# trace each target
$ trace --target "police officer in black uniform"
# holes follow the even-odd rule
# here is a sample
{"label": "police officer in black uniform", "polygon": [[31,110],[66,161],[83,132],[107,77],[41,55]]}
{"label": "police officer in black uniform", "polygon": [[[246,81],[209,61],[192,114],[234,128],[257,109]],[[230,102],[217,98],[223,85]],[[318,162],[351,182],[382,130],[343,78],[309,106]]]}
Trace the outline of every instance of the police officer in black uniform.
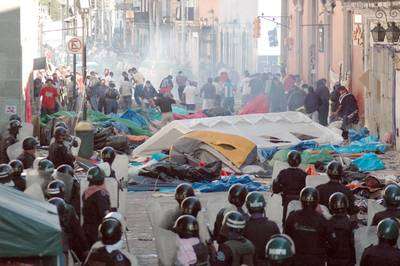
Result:
{"label": "police officer in black uniform", "polygon": [[87,173],[87,179],[89,182],[89,186],[84,192],[82,201],[83,203],[83,207],[82,211],[83,215],[83,229],[89,244],[91,247],[98,239],[98,228],[102,221],[105,216],[111,209],[109,192],[105,189],[104,182],[105,176],[103,172],[99,167],[96,166],[89,169]]}
{"label": "police officer in black uniform", "polygon": [[182,202],[185,198],[195,196],[194,190],[193,189],[191,185],[187,183],[181,183],[183,184],[179,184],[175,190],[175,200],[176,200],[178,204],[174,209],[170,210],[165,214],[164,219],[165,220],[161,221],[160,227],[168,230],[172,230],[176,220],[178,219],[178,217],[182,215],[181,209],[180,206]]}
{"label": "police officer in black uniform", "polygon": [[393,218],[400,219],[400,208],[399,210],[400,202],[400,188],[398,185],[394,184],[389,184],[385,189],[383,198],[386,205],[386,210],[376,213],[373,218],[371,226],[376,226],[382,220],[386,218]]}
{"label": "police officer in black uniform", "polygon": [[116,155],[114,150],[112,147],[106,146],[108,147],[104,147],[101,151],[100,156],[103,161],[109,164],[110,170],[111,170],[110,177],[115,178],[116,178],[116,176],[115,172],[112,168],[112,165],[115,159]]}
{"label": "police officer in black uniform", "polygon": [[270,220],[265,216],[265,212],[266,202],[264,196],[259,192],[252,192],[247,195],[246,200],[246,207],[250,214],[250,218],[249,218],[243,231],[243,236],[252,242],[255,247],[254,265],[259,265],[263,266],[266,264],[265,253],[265,249],[266,245],[272,236],[280,233],[279,228],[276,223]]}
{"label": "police officer in black uniform", "polygon": [[301,190],[305,187],[306,179],[307,175],[302,169],[298,168],[301,162],[301,154],[296,151],[290,151],[288,154],[288,158],[287,160],[290,167],[281,171],[276,178],[273,183],[272,188],[273,193],[282,193],[282,202],[283,210],[282,223],[284,226],[287,213],[287,207],[290,201],[299,199],[299,195]]}
{"label": "police officer in black uniform", "polygon": [[63,197],[65,188],[63,182],[59,180],[53,180],[48,186],[47,190],[47,194],[49,199],[48,202],[57,206],[61,228],[62,228],[65,238],[63,242],[64,246],[64,251],[72,250],[82,263],[84,261],[89,250],[89,247],[85,235],[81,226],[77,215],[73,207],[64,201]]}
{"label": "police officer in black uniform", "polygon": [[378,224],[378,230],[377,234],[379,241],[377,245],[371,245],[365,249],[362,255],[360,266],[375,266],[379,265],[386,266],[396,266],[400,265],[400,251],[397,247],[397,240],[399,236],[399,232],[398,223],[394,219],[390,218],[386,218]]}
{"label": "police officer in black uniform", "polygon": [[14,183],[14,187],[18,190],[20,191],[24,191],[26,188],[26,179],[22,175],[24,168],[24,167],[21,161],[17,160],[14,160],[9,163],[9,164],[12,170],[10,176],[11,174],[11,178]]}
{"label": "police officer in black uniform", "polygon": [[349,203],[348,214],[352,216],[355,221],[355,217],[359,210],[354,203],[355,199],[353,193],[340,182],[342,181],[343,169],[342,164],[336,161],[332,161],[327,168],[327,174],[329,177],[330,181],[324,184],[320,185],[316,187],[319,193],[320,199],[319,203],[329,208],[329,199],[332,194],[336,192],[340,192],[346,195],[348,199]]}
{"label": "police officer in black uniform", "polygon": [[131,264],[130,260],[121,252],[122,244],[122,239],[123,229],[121,223],[117,219],[109,217],[103,220],[98,230],[100,237],[103,246],[99,247],[92,247],[88,256],[83,266],[97,266],[101,265],[120,266],[130,266]]}
{"label": "police officer in black uniform", "polygon": [[225,241],[224,237],[220,233],[225,215],[230,211],[236,211],[242,214],[243,218],[247,221],[249,217],[242,208],[245,202],[246,198],[248,192],[245,186],[241,184],[235,184],[230,187],[228,194],[228,202],[232,205],[222,208],[218,213],[214,225],[213,237],[219,244]]}
{"label": "police officer in black uniform", "polygon": [[199,199],[193,196],[192,196],[184,199],[181,204],[181,211],[182,215],[190,215],[195,217],[196,218],[198,214],[201,210],[202,208],[201,203]]}
{"label": "police officer in black uniform", "polygon": [[68,136],[67,131],[68,130],[63,127],[57,127],[55,130],[54,134],[55,142],[49,145],[49,153],[47,159],[48,159],[53,162],[56,168],[63,164],[67,164],[71,166],[72,167],[74,167],[74,163],[75,159],[70,150],[70,147],[65,146],[65,142]]}
{"label": "police officer in black uniform", "polygon": [[9,123],[7,132],[5,132],[2,136],[0,143],[0,163],[9,163],[10,160],[7,153],[7,148],[17,142],[17,137],[22,126],[20,121],[16,120],[10,120]]}
{"label": "police officer in black uniform", "polygon": [[267,261],[267,266],[294,266],[295,247],[292,239],[288,235],[282,234],[278,234],[273,236],[272,236],[268,243],[267,243],[265,252]]}
{"label": "police officer in black uniform", "polygon": [[43,159],[39,161],[38,166],[38,172],[39,176],[41,179],[41,185],[42,191],[44,196],[46,196],[46,190],[48,185],[52,180],[53,182],[54,165],[54,163],[47,159]]}
{"label": "police officer in black uniform", "polygon": [[9,164],[0,164],[0,184],[6,184],[10,182],[11,181],[11,177],[12,169]]}
{"label": "police officer in black uniform", "polygon": [[19,160],[23,163],[24,169],[33,168],[33,164],[36,158],[35,153],[36,153],[36,149],[39,144],[39,142],[33,137],[28,137],[23,140],[23,141],[22,145],[23,151],[17,158]]}
{"label": "police officer in black uniform", "polygon": [[81,213],[80,184],[79,180],[75,177],[75,173],[73,168],[70,165],[64,164],[58,167],[54,175],[54,178],[58,180],[62,180],[67,186],[65,198],[65,201],[69,204],[73,206],[79,218]]}
{"label": "police officer in black uniform", "polygon": [[218,253],[212,254],[211,261],[211,265],[221,266],[224,265],[238,266],[243,265],[254,266],[254,261],[255,247],[251,242],[242,235],[246,222],[244,216],[240,213],[236,211],[232,211],[227,213],[226,212],[220,234],[224,236],[225,241],[221,243],[218,247]]}
{"label": "police officer in black uniform", "polygon": [[294,211],[289,214],[284,227],[284,232],[292,238],[296,246],[295,265],[298,266],[325,266],[327,259],[326,249],[328,241],[332,240],[333,236],[330,232],[328,222],[321,213],[317,212],[316,209],[318,205],[319,197],[318,192],[315,188],[309,187],[305,187],[300,194],[300,199],[302,206],[301,210]]}
{"label": "police officer in black uniform", "polygon": [[333,243],[333,246],[328,247],[328,266],[348,266],[355,265],[356,263],[355,243],[352,223],[347,215],[348,206],[349,206],[348,200],[346,195],[340,192],[335,192],[337,193],[332,194],[329,200],[329,209],[332,215],[331,219],[329,221],[329,227],[333,232],[335,236]]}
{"label": "police officer in black uniform", "polygon": [[180,256],[192,247],[196,256],[196,260],[191,261],[189,265],[195,265],[199,266],[204,265],[204,266],[208,265],[208,250],[207,246],[200,241],[199,236],[199,225],[195,217],[191,215],[181,215],[177,220],[174,225],[173,230],[179,237],[181,239],[191,239],[191,242],[185,241],[179,241],[177,256],[175,265],[187,265],[188,261],[180,261],[180,257],[187,257],[185,256]]}

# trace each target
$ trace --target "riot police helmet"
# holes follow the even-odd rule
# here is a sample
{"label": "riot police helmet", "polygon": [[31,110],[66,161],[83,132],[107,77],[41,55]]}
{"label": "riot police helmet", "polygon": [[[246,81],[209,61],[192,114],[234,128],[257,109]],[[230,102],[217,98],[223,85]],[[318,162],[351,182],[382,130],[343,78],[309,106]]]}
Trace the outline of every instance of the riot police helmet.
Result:
{"label": "riot police helmet", "polygon": [[338,192],[336,192],[329,197],[329,209],[332,214],[338,214],[342,213],[344,214],[346,213],[349,206],[349,202],[347,197],[344,193]]}
{"label": "riot police helmet", "polygon": [[22,121],[19,115],[17,114],[12,114],[11,116],[10,114],[9,121],[16,120],[20,122],[22,122]]}
{"label": "riot police helmet", "polygon": [[14,177],[20,177],[23,172],[24,168],[24,167],[23,163],[19,160],[12,160],[9,164],[11,168],[11,176]]}
{"label": "riot police helmet", "polygon": [[108,218],[103,220],[99,227],[99,231],[101,242],[105,245],[112,245],[120,241],[123,233],[122,226],[120,222],[117,219],[113,218]]}
{"label": "riot police helmet", "polygon": [[87,181],[88,179],[89,183],[96,184],[100,185],[101,184],[104,182],[105,176],[104,172],[97,166],[94,166],[89,169],[87,173]]}
{"label": "riot police helmet", "polygon": [[0,184],[4,184],[10,182],[11,178],[12,169],[10,165],[6,164],[0,164]]}
{"label": "riot police helmet", "polygon": [[300,199],[303,209],[306,208],[310,208],[315,209],[317,206],[319,202],[319,195],[318,190],[312,187],[306,187],[302,189],[300,193]]}
{"label": "riot police helmet", "polygon": [[35,139],[37,138],[32,137],[28,137],[24,139],[22,145],[23,150],[34,150],[39,144],[39,142]]}
{"label": "riot police helmet", "polygon": [[106,146],[108,147],[104,147],[101,151],[101,159],[105,162],[109,163],[110,165],[114,162],[116,155],[115,151],[112,147]]}
{"label": "riot police helmet", "polygon": [[249,193],[246,198],[246,207],[250,214],[255,213],[264,213],[266,205],[266,202],[264,196],[259,192],[255,191]]}
{"label": "riot police helmet", "polygon": [[231,211],[227,213],[226,213],[223,220],[223,227],[225,227],[228,231],[241,234],[242,230],[243,230],[246,224],[246,222],[244,216],[239,212],[235,211]]}
{"label": "riot police helmet", "polygon": [[47,159],[43,159],[39,161],[38,166],[38,171],[47,174],[52,174],[54,171],[54,166],[53,162]]}
{"label": "riot police helmet", "polygon": [[55,124],[55,128],[60,127],[62,127],[68,130],[68,127],[65,122],[61,121],[60,121]]}
{"label": "riot police helmet", "polygon": [[399,186],[396,184],[390,184],[385,188],[383,197],[385,202],[388,207],[396,207],[400,206],[400,186]]}
{"label": "riot police helmet", "polygon": [[56,127],[54,133],[54,137],[56,142],[62,143],[67,137],[67,129],[64,128],[64,127],[58,126],[60,127]]}
{"label": "riot police helmet", "polygon": [[266,246],[265,254],[268,261],[273,262],[276,264],[283,264],[289,261],[294,258],[295,252],[295,246],[293,241],[288,235],[282,234],[278,234],[271,237]]}
{"label": "riot police helmet", "polygon": [[381,221],[380,221],[377,227],[377,234],[379,241],[386,241],[390,243],[391,245],[395,245],[399,236],[399,225],[397,221],[392,218],[387,218]]}
{"label": "riot police helmet", "polygon": [[202,208],[200,200],[197,198],[192,196],[184,199],[181,204],[181,210],[183,214],[187,215],[191,215],[195,217],[197,217],[198,213],[200,212]]}
{"label": "riot police helmet", "polygon": [[329,163],[327,167],[327,175],[328,175],[330,179],[339,180],[342,178],[343,172],[343,167],[341,163],[336,161],[333,161]]}
{"label": "riot police helmet", "polygon": [[10,123],[9,124],[8,129],[11,131],[18,131],[22,126],[21,122],[17,120],[12,120],[8,122]]}
{"label": "riot police helmet", "polygon": [[71,166],[67,164],[63,164],[58,167],[56,171],[56,176],[67,176],[73,178],[75,174],[74,170]]}
{"label": "riot police helmet", "polygon": [[298,167],[300,165],[301,161],[301,155],[298,151],[294,150],[289,152],[287,158],[288,164],[292,167]]}
{"label": "riot police helmet", "polygon": [[48,200],[49,203],[56,206],[57,210],[59,215],[62,215],[65,210],[66,206],[66,204],[64,200],[64,199],[56,197],[53,197]]}
{"label": "riot police helmet", "polygon": [[188,197],[195,196],[194,190],[193,189],[191,185],[187,183],[182,183],[177,186],[175,192],[175,198],[179,205],[181,204],[184,199]]}
{"label": "riot police helmet", "polygon": [[246,198],[248,192],[246,187],[244,185],[240,184],[234,184],[229,188],[228,195],[228,201],[235,206],[238,207],[238,208],[243,206],[245,202]]}
{"label": "riot police helmet", "polygon": [[181,215],[176,221],[173,227],[173,231],[178,234],[181,238],[186,238],[199,237],[199,226],[197,221],[195,217],[191,215]]}
{"label": "riot police helmet", "polygon": [[58,197],[59,198],[64,198],[65,190],[65,185],[63,181],[59,180],[52,180],[48,185],[46,191],[48,198]]}

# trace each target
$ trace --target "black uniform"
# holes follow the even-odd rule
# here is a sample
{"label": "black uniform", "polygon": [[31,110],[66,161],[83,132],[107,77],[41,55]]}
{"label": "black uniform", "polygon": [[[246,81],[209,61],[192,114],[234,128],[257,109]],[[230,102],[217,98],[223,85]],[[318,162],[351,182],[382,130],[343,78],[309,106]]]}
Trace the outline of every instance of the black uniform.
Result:
{"label": "black uniform", "polygon": [[323,215],[312,209],[304,209],[292,212],[288,215],[284,229],[284,233],[290,236],[294,242],[296,249],[296,253],[294,261],[296,266],[325,266],[326,258],[326,251],[328,240],[330,236],[328,221],[323,216]]}
{"label": "black uniform", "polygon": [[85,254],[89,249],[89,247],[85,236],[81,226],[77,215],[74,209],[70,204],[66,204],[65,212],[60,215],[60,221],[63,232],[65,234],[67,242],[69,249],[73,250],[80,260],[83,261],[85,258]]}
{"label": "black uniform", "polygon": [[275,222],[271,221],[267,218],[260,215],[255,215],[253,214],[247,222],[245,227],[243,231],[243,236],[252,242],[255,247],[254,265],[265,265],[266,261],[265,256],[265,249],[266,245],[272,236],[276,234],[280,234],[279,228]]}
{"label": "black uniform", "polygon": [[330,196],[336,192],[340,192],[346,195],[349,201],[349,209],[347,210],[350,215],[353,215],[358,213],[359,209],[354,204],[355,199],[353,193],[341,183],[332,181],[327,182],[327,183],[320,185],[316,187],[319,193],[319,203],[329,208],[329,200]]}
{"label": "black uniform", "polygon": [[8,132],[6,132],[2,137],[0,143],[0,163],[9,163],[10,161],[10,160],[7,154],[7,148],[17,142],[17,138],[13,135]]}
{"label": "black uniform", "polygon": [[14,188],[20,191],[25,191],[26,187],[26,177],[21,175],[21,176],[13,178],[14,186]]}
{"label": "black uniform", "polygon": [[23,152],[22,154],[17,157],[17,159],[21,161],[23,163],[24,167],[24,169],[33,168],[33,164],[36,158],[35,157],[35,156],[26,152]]}
{"label": "black uniform", "polygon": [[173,209],[168,210],[166,214],[163,217],[163,219],[160,224],[160,227],[167,230],[172,230],[176,220],[183,214],[178,206]]}
{"label": "black uniform", "polygon": [[400,265],[400,250],[386,243],[381,243],[377,245],[371,245],[364,250],[363,254],[361,259],[360,266],[396,266]]}
{"label": "black uniform", "polygon": [[245,238],[241,236],[237,236],[237,237],[230,240],[225,241],[224,243],[219,245],[217,253],[215,257],[211,259],[211,265],[220,266],[238,266],[243,265],[252,266],[254,265],[253,260],[255,252],[255,248],[251,242]]}
{"label": "black uniform", "polygon": [[244,218],[247,221],[249,219],[249,215],[241,208],[236,208],[236,207],[232,205],[231,207],[223,208],[218,212],[214,225],[213,235],[215,239],[219,244],[224,242],[226,239],[225,237],[220,234],[221,229],[223,224],[223,221],[225,214],[234,209],[235,210],[242,214]]}
{"label": "black uniform", "polygon": [[49,151],[47,159],[53,162],[55,168],[63,164],[67,164],[71,166],[72,167],[74,167],[74,163],[75,159],[74,157],[64,144],[60,144],[60,143],[55,142],[49,145]]}
{"label": "black uniform", "polygon": [[85,192],[83,196],[83,210],[82,208],[83,216],[83,229],[89,244],[91,247],[98,239],[98,228],[106,214],[110,211],[110,200],[109,193],[103,189],[99,189],[95,192],[91,194],[87,197],[87,191],[94,188],[90,187]]}
{"label": "black uniform", "polygon": [[329,227],[333,232],[335,236],[334,240],[332,243],[333,245],[328,247],[328,266],[350,266],[356,264],[356,259],[354,241],[354,237],[353,228],[350,220],[348,216],[343,214],[344,215],[334,215],[329,221]]}
{"label": "black uniform", "polygon": [[276,179],[273,183],[272,189],[274,193],[282,193],[282,197],[283,215],[282,220],[284,225],[286,219],[287,207],[290,201],[299,199],[299,195],[301,191],[305,186],[305,182],[307,175],[302,169],[296,168],[291,167],[283,170],[279,173]]}
{"label": "black uniform", "polygon": [[376,213],[373,218],[371,226],[377,226],[379,222],[387,218],[395,218],[400,219],[400,209],[398,208],[387,208],[386,210]]}
{"label": "black uniform", "polygon": [[107,266],[130,266],[131,264],[130,260],[121,252],[118,250],[116,250],[110,253],[108,253],[105,247],[99,247],[101,248],[96,248],[91,250],[85,263],[84,262],[84,266],[98,266],[102,265]]}
{"label": "black uniform", "polygon": [[81,214],[81,207],[80,188],[80,184],[78,180],[74,177],[71,191],[71,196],[68,202],[68,203],[72,205],[75,210],[75,211],[77,214],[79,218]]}

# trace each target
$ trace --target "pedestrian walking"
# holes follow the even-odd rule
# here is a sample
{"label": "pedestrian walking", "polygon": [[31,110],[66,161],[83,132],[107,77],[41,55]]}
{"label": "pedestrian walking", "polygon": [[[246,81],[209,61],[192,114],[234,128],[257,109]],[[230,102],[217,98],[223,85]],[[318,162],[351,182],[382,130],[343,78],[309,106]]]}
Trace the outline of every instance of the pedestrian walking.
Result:
{"label": "pedestrian walking", "polygon": [[160,93],[158,97],[157,97],[155,101],[155,105],[159,107],[162,115],[162,120],[160,126],[162,127],[168,124],[169,122],[173,121],[172,104],[175,104],[176,102],[173,98],[172,94],[168,93],[164,94]]}
{"label": "pedestrian walking", "polygon": [[317,81],[316,91],[315,92],[319,97],[321,101],[318,111],[319,123],[324,126],[327,126],[328,124],[329,105],[329,101],[330,95],[329,89],[326,85],[326,79],[322,79]]}
{"label": "pedestrian walking", "polygon": [[286,96],[282,84],[278,78],[274,77],[272,81],[270,92],[268,96],[270,105],[270,112],[283,112],[287,110]]}
{"label": "pedestrian walking", "polygon": [[216,88],[213,83],[213,79],[212,78],[208,78],[208,80],[206,84],[201,88],[200,95],[202,96],[203,100],[203,104],[202,109],[205,110],[214,108],[215,104],[216,92]]}
{"label": "pedestrian walking", "polygon": [[134,91],[134,95],[135,101],[138,106],[141,106],[141,99],[143,96],[143,89],[145,81],[145,79],[142,73],[139,72],[136,68],[132,68],[132,74],[133,80],[135,84]]}
{"label": "pedestrian walking", "polygon": [[184,92],[184,90],[187,84],[188,79],[187,78],[183,73],[182,71],[179,71],[177,76],[175,77],[175,81],[178,87],[178,89],[179,99],[181,103],[185,103]]}
{"label": "pedestrian walking", "polygon": [[196,101],[197,91],[196,82],[191,81],[187,81],[187,84],[183,92],[183,93],[185,100],[185,104],[187,108],[188,111],[195,111],[196,107]]}
{"label": "pedestrian walking", "polygon": [[46,82],[45,86],[40,90],[40,94],[39,95],[41,98],[41,114],[44,115],[49,115],[54,113],[58,111],[58,106],[57,108],[58,101],[58,99],[57,101],[59,95],[56,89],[53,85],[51,79],[47,79]]}
{"label": "pedestrian walking", "polygon": [[291,111],[295,111],[304,106],[305,100],[307,94],[305,90],[309,87],[305,84],[300,88],[296,86],[295,87],[292,91],[289,92],[288,99],[288,110]]}
{"label": "pedestrian walking", "polygon": [[115,84],[111,82],[109,87],[106,93],[105,101],[106,105],[105,110],[105,114],[109,114],[112,113],[116,114],[118,110],[118,104],[119,94],[116,88],[115,89]]}
{"label": "pedestrian walking", "polygon": [[119,90],[122,102],[122,108],[124,111],[132,107],[132,84],[129,80],[129,78],[128,73],[124,71],[123,73],[122,71],[122,76],[123,80],[121,81],[120,88]]}
{"label": "pedestrian walking", "polygon": [[320,108],[321,101],[318,95],[314,92],[314,88],[311,86],[309,86],[308,89],[308,93],[305,99],[304,105],[305,107],[306,114],[314,121],[318,123],[319,121],[318,112],[319,106]]}

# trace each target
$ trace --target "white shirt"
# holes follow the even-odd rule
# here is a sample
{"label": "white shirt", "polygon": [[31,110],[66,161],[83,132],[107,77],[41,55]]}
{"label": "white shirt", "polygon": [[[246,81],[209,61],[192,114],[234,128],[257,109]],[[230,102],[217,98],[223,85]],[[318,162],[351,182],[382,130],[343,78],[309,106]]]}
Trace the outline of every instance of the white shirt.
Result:
{"label": "white shirt", "polygon": [[188,104],[196,104],[196,97],[197,91],[196,87],[192,86],[188,85],[190,86],[186,86],[183,92],[185,95],[185,103]]}

